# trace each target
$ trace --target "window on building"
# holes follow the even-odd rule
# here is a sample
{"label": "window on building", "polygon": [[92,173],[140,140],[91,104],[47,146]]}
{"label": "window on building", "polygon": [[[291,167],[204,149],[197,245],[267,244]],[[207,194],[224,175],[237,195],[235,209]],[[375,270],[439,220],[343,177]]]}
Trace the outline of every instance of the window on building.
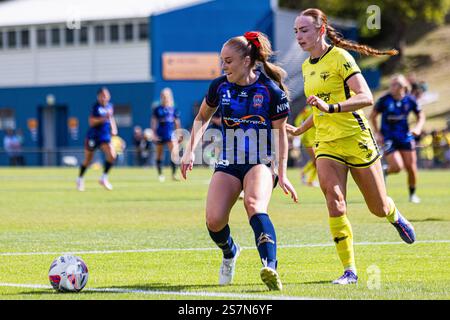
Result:
{"label": "window on building", "polygon": [[38,29],[37,32],[37,42],[38,46],[42,47],[46,46],[47,41],[47,37],[46,30],[44,29]]}
{"label": "window on building", "polygon": [[70,29],[66,28],[65,31],[65,43],[68,45],[73,45],[74,43],[75,38],[75,34],[74,29]]}
{"label": "window on building", "polygon": [[29,30],[27,29],[23,29],[25,30],[21,30],[21,47],[25,48],[29,47],[30,42],[29,37]]}
{"label": "window on building", "polygon": [[110,38],[110,42],[118,42],[119,40],[119,26],[116,24],[112,25],[110,25],[109,28]]}
{"label": "window on building", "polygon": [[15,48],[17,45],[17,35],[16,31],[8,31],[7,34],[7,40],[8,48]]}
{"label": "window on building", "polygon": [[101,43],[105,42],[105,27],[102,25],[98,25],[94,27],[95,41],[97,43]]}
{"label": "window on building", "polygon": [[0,130],[13,129],[14,129],[16,125],[15,120],[14,110],[9,108],[0,108]]}
{"label": "window on building", "polygon": [[52,28],[51,31],[51,44],[54,46],[59,46],[61,42],[60,31],[60,29],[58,28]]}
{"label": "window on building", "polygon": [[133,24],[129,23],[128,23],[124,25],[124,35],[125,41],[133,41]]}
{"label": "window on building", "polygon": [[127,105],[115,105],[114,108],[114,117],[116,121],[118,127],[131,127],[132,125],[132,111],[131,106]]}
{"label": "window on building", "polygon": [[139,23],[138,28],[139,26],[139,40],[147,40],[148,38],[148,23]]}
{"label": "window on building", "polygon": [[80,35],[79,40],[80,44],[87,44],[88,42],[88,28],[85,26],[84,26],[79,29]]}

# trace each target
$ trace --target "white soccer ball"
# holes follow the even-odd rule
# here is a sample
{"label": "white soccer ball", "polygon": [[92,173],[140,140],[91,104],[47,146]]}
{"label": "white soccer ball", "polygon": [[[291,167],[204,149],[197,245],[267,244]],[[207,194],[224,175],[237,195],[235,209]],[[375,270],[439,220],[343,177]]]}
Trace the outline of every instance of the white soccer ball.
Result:
{"label": "white soccer ball", "polygon": [[63,255],[54,260],[51,265],[48,274],[50,282],[53,288],[58,291],[63,292],[78,292],[82,290],[87,283],[88,279],[88,269],[85,263],[81,258],[71,255]]}

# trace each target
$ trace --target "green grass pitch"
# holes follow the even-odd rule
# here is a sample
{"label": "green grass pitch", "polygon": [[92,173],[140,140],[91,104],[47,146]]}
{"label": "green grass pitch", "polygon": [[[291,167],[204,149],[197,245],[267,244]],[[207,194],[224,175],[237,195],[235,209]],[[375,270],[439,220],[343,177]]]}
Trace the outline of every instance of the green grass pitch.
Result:
{"label": "green grass pitch", "polygon": [[[234,283],[226,287],[217,286],[221,253],[210,240],[205,225],[204,213],[205,201],[211,170],[197,167],[190,173],[188,181],[175,182],[168,179],[163,183],[159,183],[154,168],[131,169],[113,168],[109,178],[115,189],[109,193],[96,183],[101,171],[92,169],[86,173],[86,192],[78,192],[75,188],[76,168],[43,168],[17,169],[2,168],[0,172],[0,299],[251,299],[274,298],[367,299],[450,299],[450,171],[420,171],[418,193],[423,202],[417,205],[409,203],[404,173],[388,178],[388,189],[401,211],[415,225],[418,242],[412,245],[403,244],[394,228],[385,220],[371,215],[353,181],[349,178],[348,213],[354,232],[356,259],[360,280],[357,286],[334,286],[329,282],[342,274],[342,270],[329,234],[327,213],[323,195],[319,189],[300,185],[298,170],[290,170],[289,175],[299,194],[299,204],[295,204],[278,188],[274,191],[269,211],[277,231],[278,245],[279,271],[284,287],[283,292],[269,292],[259,277],[260,263],[253,237],[241,200],[236,203],[231,214],[230,225],[235,241],[245,248],[238,261]],[[78,294],[61,294],[49,289],[47,274],[51,261],[64,252],[78,252],[88,265],[90,274],[86,288]]]}

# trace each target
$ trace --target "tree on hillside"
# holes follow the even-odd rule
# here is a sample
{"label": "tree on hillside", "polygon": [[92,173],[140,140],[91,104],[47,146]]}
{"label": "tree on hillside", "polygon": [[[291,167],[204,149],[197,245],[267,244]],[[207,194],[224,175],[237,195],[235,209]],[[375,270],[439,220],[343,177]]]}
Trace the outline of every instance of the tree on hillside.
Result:
{"label": "tree on hillside", "polygon": [[[329,16],[352,19],[358,22],[360,34],[364,37],[368,38],[375,37],[379,38],[384,37],[389,38],[392,42],[393,47],[399,50],[401,59],[406,43],[406,31],[414,25],[421,22],[428,23],[433,23],[437,25],[443,24],[450,8],[450,0],[364,0],[358,1],[326,0],[279,0],[280,7],[302,10],[313,7],[319,8]],[[368,13],[367,9],[374,4],[380,8],[380,29],[374,28],[370,29],[367,22],[373,17],[373,11]]]}

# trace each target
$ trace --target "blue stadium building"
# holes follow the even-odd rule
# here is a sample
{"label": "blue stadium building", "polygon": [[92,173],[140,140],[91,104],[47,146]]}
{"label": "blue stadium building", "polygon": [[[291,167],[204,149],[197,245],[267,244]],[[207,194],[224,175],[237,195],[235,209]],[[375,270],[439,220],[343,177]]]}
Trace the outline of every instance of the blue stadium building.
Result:
{"label": "blue stadium building", "polygon": [[[183,126],[189,126],[194,116],[194,106],[202,100],[211,79],[220,75],[219,53],[224,40],[251,30],[260,30],[272,38],[276,49],[282,49],[286,66],[299,70],[302,59],[297,47],[291,45],[295,40],[291,32],[295,13],[284,12],[277,9],[277,0],[164,0],[160,1],[122,0],[11,0],[0,3],[0,142],[7,128],[21,129],[23,133],[23,147],[27,165],[61,165],[64,155],[71,155],[81,159],[84,136],[88,128],[88,116],[99,86],[106,86],[110,89],[120,136],[132,147],[133,126],[150,127],[151,105],[158,101],[160,90],[165,87],[172,88]],[[0,165],[8,164],[8,159],[0,144]],[[276,31],[276,25],[283,26],[283,30]],[[296,91],[300,90],[301,84],[295,83]]]}

